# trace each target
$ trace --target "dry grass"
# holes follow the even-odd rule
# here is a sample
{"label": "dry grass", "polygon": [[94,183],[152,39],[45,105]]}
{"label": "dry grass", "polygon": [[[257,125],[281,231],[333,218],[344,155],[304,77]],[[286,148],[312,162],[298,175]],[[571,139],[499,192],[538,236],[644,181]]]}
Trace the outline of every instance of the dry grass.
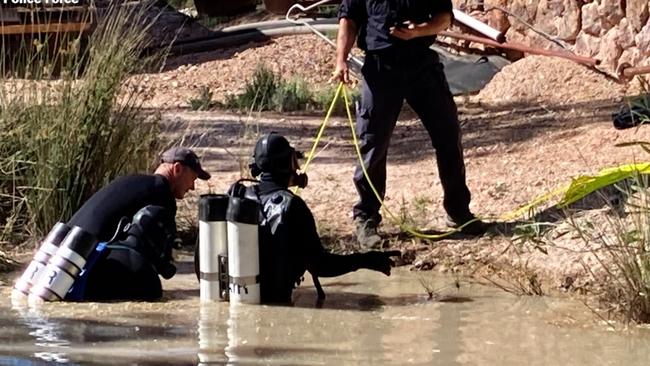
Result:
{"label": "dry grass", "polygon": [[124,84],[128,77],[157,62],[160,64],[161,54],[145,60],[139,56],[147,43],[146,34],[151,23],[143,23],[143,15],[148,7],[115,7],[110,8],[87,41],[87,47],[80,47],[84,42],[83,35],[76,35],[70,39],[46,38],[41,45],[24,43],[12,56],[3,58],[0,79],[0,218],[0,241],[19,243],[31,237],[37,237],[48,231],[57,221],[67,220],[88,197],[116,176],[130,172],[148,170],[157,147],[158,132],[156,115],[144,112],[141,106],[146,96],[142,90]]}

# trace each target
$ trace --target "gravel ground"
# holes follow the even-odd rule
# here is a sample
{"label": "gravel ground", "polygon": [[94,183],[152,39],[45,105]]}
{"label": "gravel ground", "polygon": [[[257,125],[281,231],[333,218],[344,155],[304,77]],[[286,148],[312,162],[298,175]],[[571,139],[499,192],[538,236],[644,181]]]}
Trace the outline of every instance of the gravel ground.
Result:
{"label": "gravel ground", "polygon": [[148,103],[149,107],[166,109],[187,107],[190,99],[196,97],[200,89],[206,87],[213,92],[215,101],[224,102],[228,94],[236,94],[242,91],[246,83],[252,76],[258,66],[265,65],[286,79],[297,78],[305,80],[314,90],[325,84],[333,70],[334,53],[333,48],[315,36],[303,35],[278,38],[266,43],[256,43],[243,45],[239,47],[176,57],[170,59],[164,72],[156,74],[141,75],[136,77],[138,83],[154,95]]}

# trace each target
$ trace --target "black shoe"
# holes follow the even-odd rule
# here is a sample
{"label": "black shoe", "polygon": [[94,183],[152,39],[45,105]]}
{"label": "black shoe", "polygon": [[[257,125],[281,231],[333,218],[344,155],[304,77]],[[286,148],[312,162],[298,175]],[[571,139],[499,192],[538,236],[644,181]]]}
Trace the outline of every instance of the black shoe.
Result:
{"label": "black shoe", "polygon": [[359,218],[355,220],[356,224],[356,228],[355,232],[357,241],[362,248],[367,250],[374,249],[381,249],[382,237],[377,233],[377,224],[374,220],[370,219],[366,220]]}
{"label": "black shoe", "polygon": [[462,234],[473,236],[481,236],[485,234],[488,230],[490,225],[484,222],[476,217],[472,214],[459,219],[453,218],[449,216],[447,218],[447,225],[451,228],[458,230]]}

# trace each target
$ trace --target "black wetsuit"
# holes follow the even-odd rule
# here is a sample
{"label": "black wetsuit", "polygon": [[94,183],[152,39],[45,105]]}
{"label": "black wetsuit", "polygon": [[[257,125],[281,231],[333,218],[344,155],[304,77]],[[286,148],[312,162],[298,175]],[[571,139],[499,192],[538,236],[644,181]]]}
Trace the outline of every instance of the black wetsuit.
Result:
{"label": "black wetsuit", "polygon": [[83,299],[85,301],[115,301],[119,300],[130,301],[154,301],[162,298],[162,285],[158,273],[152,263],[138,251],[130,247],[107,249],[103,252],[101,257],[89,272]]}
{"label": "black wetsuit", "polygon": [[[112,237],[121,218],[126,217],[130,220],[139,210],[148,205],[161,206],[167,212],[164,225],[166,231],[175,236],[176,228],[174,219],[177,207],[169,183],[165,177],[158,175],[133,175],[117,179],[96,193],[77,211],[68,224],[78,226],[98,237],[100,241],[107,241]],[[119,241],[110,248],[105,250],[89,272],[83,299],[89,301],[132,300],[156,300],[162,296],[162,287],[156,266],[158,258],[152,253],[150,246],[141,240],[142,235],[138,236],[131,235]],[[154,243],[163,247],[168,243]]]}
{"label": "black wetsuit", "polygon": [[169,210],[171,215],[175,216],[177,208],[175,199],[167,179],[160,175],[131,175],[118,178],[94,194],[71,218],[68,225],[73,226],[78,226],[94,235],[100,242],[109,240],[113,235],[119,222],[122,217],[132,218],[137,211],[148,205],[162,206]]}
{"label": "black wetsuit", "polygon": [[267,172],[261,175],[261,183],[251,189],[263,204],[264,218],[260,230],[260,276],[261,298],[263,303],[290,303],[292,292],[306,271],[317,277],[335,277],[364,267],[364,254],[338,255],[330,253],[323,248],[317,230],[313,215],[303,200],[288,190],[281,178],[279,183]]}

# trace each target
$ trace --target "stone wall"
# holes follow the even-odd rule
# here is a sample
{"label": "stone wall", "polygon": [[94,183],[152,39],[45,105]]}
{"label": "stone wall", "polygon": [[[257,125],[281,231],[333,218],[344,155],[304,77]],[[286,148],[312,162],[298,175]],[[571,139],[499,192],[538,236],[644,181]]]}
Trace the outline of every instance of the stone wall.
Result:
{"label": "stone wall", "polygon": [[[506,33],[507,40],[543,48],[561,48],[524,24],[528,23],[538,30],[553,37],[579,55],[597,58],[602,62],[600,68],[613,74],[622,63],[628,63],[634,66],[650,65],[650,31],[649,0],[463,0],[453,0],[455,6],[486,22],[492,26]],[[506,9],[511,14],[507,14],[497,8]]]}

